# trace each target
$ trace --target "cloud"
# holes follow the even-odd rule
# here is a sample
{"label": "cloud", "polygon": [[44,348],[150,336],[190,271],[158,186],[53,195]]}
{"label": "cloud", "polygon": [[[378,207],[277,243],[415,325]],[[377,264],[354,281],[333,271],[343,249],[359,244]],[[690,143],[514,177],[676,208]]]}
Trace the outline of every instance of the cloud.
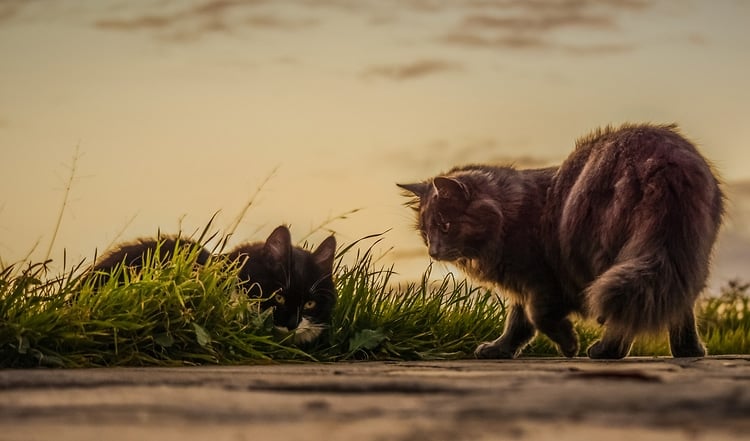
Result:
{"label": "cloud", "polygon": [[559,47],[560,50],[568,54],[585,56],[590,55],[596,55],[617,54],[631,52],[636,49],[635,45],[629,44],[595,44],[593,45],[564,45]]}
{"label": "cloud", "polygon": [[[452,29],[438,37],[438,41],[451,45],[475,48],[528,50],[551,50],[574,55],[593,55],[621,53],[633,50],[633,45],[621,40],[619,19],[623,11],[634,13],[648,8],[652,2],[639,0],[608,0],[599,2],[575,0],[562,1],[554,0],[531,0],[527,1],[513,0],[487,1],[475,0],[464,3],[464,16],[456,22]],[[589,34],[584,40],[580,37]],[[598,43],[587,43],[594,40]],[[578,40],[570,40],[577,36]]]}
{"label": "cloud", "polygon": [[[428,19],[439,27],[426,26],[422,38],[427,42],[434,41],[452,46],[482,49],[544,50],[573,55],[595,55],[620,53],[636,49],[620,35],[622,13],[636,14],[650,8],[655,0],[455,0],[448,2],[437,0],[301,0],[287,3],[270,0],[195,0],[188,2],[152,0],[115,8],[100,6],[95,2],[80,9],[96,14],[93,25],[102,30],[124,32],[148,32],[157,37],[173,40],[196,40],[210,34],[231,33],[244,29],[267,30],[297,30],[319,25],[326,13],[349,14],[354,19],[375,27],[399,26],[417,20]],[[51,7],[45,3],[29,0],[0,0],[0,22],[14,19],[27,4],[45,5],[36,15],[51,17]],[[386,69],[382,72],[372,71],[376,76],[401,78],[398,72]],[[702,44],[702,37],[694,35],[689,37],[690,44]],[[571,36],[580,40],[570,42]]]}
{"label": "cloud", "polygon": [[550,43],[539,37],[534,35],[513,35],[487,36],[481,35],[473,31],[466,31],[461,30],[444,35],[440,40],[447,43],[471,47],[486,48],[536,49],[541,49],[550,47]]}
{"label": "cloud", "polygon": [[[503,146],[496,139],[490,138],[488,139],[481,139],[457,145],[443,145],[442,149],[446,152],[452,163],[456,165],[471,163],[481,163],[508,166],[513,166],[519,168],[539,168],[554,165],[555,161],[551,158],[540,157],[526,154],[516,155],[504,153],[509,150],[508,146]],[[435,145],[430,150],[434,150]]]}
{"label": "cloud", "polygon": [[370,67],[363,72],[362,76],[366,78],[382,78],[399,81],[420,78],[432,75],[463,70],[463,68],[460,64],[448,61],[432,59],[427,59],[405,64],[378,65]]}
{"label": "cloud", "polygon": [[23,0],[6,0],[0,4],[0,23],[8,22],[16,17],[20,13],[21,9],[24,5],[25,1]]}
{"label": "cloud", "polygon": [[318,22],[312,19],[292,18],[283,17],[279,14],[268,12],[257,12],[261,8],[272,3],[268,0],[210,0],[182,9],[168,10],[164,8],[128,18],[105,18],[97,20],[94,25],[100,29],[120,31],[139,31],[143,30],[157,32],[161,36],[174,40],[194,40],[211,33],[226,32],[231,32],[237,29],[244,28],[267,30],[294,30],[314,25]]}
{"label": "cloud", "polygon": [[519,16],[497,16],[477,15],[466,17],[461,26],[470,29],[488,29],[514,31],[512,32],[548,31],[565,27],[571,27],[605,29],[612,29],[616,27],[615,19],[611,16],[586,14],[573,12],[561,14]]}
{"label": "cloud", "polygon": [[567,11],[574,10],[593,9],[603,7],[622,10],[642,10],[647,8],[654,4],[655,0],[464,0],[461,4],[465,7],[488,10],[497,10],[520,9],[534,12]]}
{"label": "cloud", "polygon": [[709,43],[709,39],[703,34],[699,33],[691,33],[687,35],[687,39],[688,43],[689,43],[696,46],[703,46],[708,44]]}
{"label": "cloud", "polygon": [[256,6],[267,3],[269,0],[208,0],[190,9],[194,15],[210,15],[221,14],[226,11],[240,7],[251,6]]}
{"label": "cloud", "polygon": [[146,15],[130,19],[103,19],[96,22],[95,25],[99,28],[113,30],[123,30],[160,29],[166,28],[171,26],[178,20],[173,16]]}
{"label": "cloud", "polygon": [[[646,9],[656,2],[652,0],[453,0],[449,2],[442,0],[397,0],[399,5],[405,6],[414,11],[431,12],[442,12],[449,9],[499,11],[514,10],[523,10],[536,12],[564,11],[603,7],[634,11]],[[337,3],[337,0],[309,0],[310,2]]]}
{"label": "cloud", "polygon": [[419,148],[405,149],[398,151],[391,151],[384,156],[384,160],[393,165],[402,165],[425,175],[431,175],[447,171],[451,167],[476,163],[515,167],[519,169],[540,168],[559,164],[560,159],[523,154],[517,155],[505,153],[511,150],[510,146],[504,146],[495,139],[490,138],[461,143],[453,143],[443,140],[431,142]]}
{"label": "cloud", "polygon": [[604,0],[599,3],[622,9],[639,10],[643,10],[648,8],[654,4],[654,0]]}
{"label": "cloud", "polygon": [[311,19],[288,19],[278,16],[270,14],[266,14],[262,15],[252,15],[243,22],[253,28],[277,29],[288,30],[298,29],[310,26],[316,25],[319,21]]}
{"label": "cloud", "polygon": [[42,2],[38,0],[0,0],[0,24],[15,22],[22,20],[28,21],[39,15],[43,15],[43,12],[51,12],[54,14],[59,14],[63,8],[55,2]]}

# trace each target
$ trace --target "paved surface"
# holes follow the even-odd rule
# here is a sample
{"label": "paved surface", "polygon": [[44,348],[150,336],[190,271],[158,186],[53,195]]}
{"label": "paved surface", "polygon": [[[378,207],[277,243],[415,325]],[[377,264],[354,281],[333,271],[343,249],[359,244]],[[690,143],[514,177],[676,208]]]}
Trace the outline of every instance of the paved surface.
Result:
{"label": "paved surface", "polygon": [[750,356],[687,360],[639,358],[616,362],[554,359],[527,359],[508,361],[389,362],[181,368],[128,368],[69,370],[0,370],[0,440],[136,440],[157,439],[161,441],[196,439],[225,440],[405,440],[482,440],[501,439],[524,440],[707,440],[750,439]]}

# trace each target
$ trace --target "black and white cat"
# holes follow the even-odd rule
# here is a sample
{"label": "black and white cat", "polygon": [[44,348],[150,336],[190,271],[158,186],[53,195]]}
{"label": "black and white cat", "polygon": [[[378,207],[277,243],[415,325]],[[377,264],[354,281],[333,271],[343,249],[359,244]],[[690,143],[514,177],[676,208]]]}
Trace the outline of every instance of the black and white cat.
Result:
{"label": "black and white cat", "polygon": [[[329,236],[312,252],[292,245],[289,229],[283,225],[276,228],[264,242],[244,243],[221,255],[230,262],[236,262],[240,265],[239,274],[239,285],[251,298],[263,298],[261,309],[273,308],[273,317],[276,328],[285,332],[294,332],[294,341],[299,344],[312,342],[319,337],[323,329],[330,324],[333,309],[338,298],[332,276],[336,245],[335,236]],[[158,251],[159,255],[155,257],[162,261],[170,260],[176,249],[184,247],[197,247],[196,263],[203,265],[212,257],[211,253],[198,243],[189,239],[170,236],[157,238],[143,238],[119,245],[108,251],[91,268],[100,283],[107,279],[119,265],[137,269],[143,266],[147,255],[152,255]]]}

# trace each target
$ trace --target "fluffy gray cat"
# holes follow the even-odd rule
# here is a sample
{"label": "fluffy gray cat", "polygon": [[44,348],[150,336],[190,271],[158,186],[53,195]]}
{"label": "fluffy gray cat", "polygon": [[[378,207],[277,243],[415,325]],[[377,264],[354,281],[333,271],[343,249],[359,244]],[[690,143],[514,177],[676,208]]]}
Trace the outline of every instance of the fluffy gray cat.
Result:
{"label": "fluffy gray cat", "polygon": [[574,313],[594,318],[605,327],[602,338],[587,349],[590,358],[621,358],[627,356],[636,335],[667,330],[673,357],[698,357],[706,355],[695,325],[694,305],[707,280],[711,253],[722,220],[724,199],[716,173],[691,142],[685,139],[674,125],[627,125],[617,128],[600,129],[578,141],[572,154],[558,167],[528,170],[480,165],[462,166],[421,183],[398,185],[416,197],[411,205],[417,212],[419,230],[434,260],[452,262],[477,280],[496,285],[509,294],[511,302],[504,332],[494,341],[481,344],[475,351],[480,358],[511,358],[517,356],[538,330],[547,335],[567,358],[577,355],[580,345],[569,316]]}

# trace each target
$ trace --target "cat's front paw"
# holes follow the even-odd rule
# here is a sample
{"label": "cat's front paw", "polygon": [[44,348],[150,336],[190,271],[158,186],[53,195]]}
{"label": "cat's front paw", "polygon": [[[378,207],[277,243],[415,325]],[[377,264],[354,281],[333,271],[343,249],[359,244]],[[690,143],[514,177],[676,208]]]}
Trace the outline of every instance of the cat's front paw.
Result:
{"label": "cat's front paw", "polygon": [[568,358],[573,358],[579,353],[580,347],[578,343],[577,338],[576,340],[565,345],[559,345],[559,348],[563,355]]}
{"label": "cat's front paw", "polygon": [[623,347],[623,345],[613,344],[606,345],[603,341],[599,340],[590,346],[587,351],[589,358],[594,359],[621,359],[625,357],[629,351],[629,346]]}
{"label": "cat's front paw", "polygon": [[474,353],[475,357],[479,359],[513,359],[516,355],[515,351],[510,350],[507,346],[494,340],[493,342],[485,342],[480,344],[476,349]]}

